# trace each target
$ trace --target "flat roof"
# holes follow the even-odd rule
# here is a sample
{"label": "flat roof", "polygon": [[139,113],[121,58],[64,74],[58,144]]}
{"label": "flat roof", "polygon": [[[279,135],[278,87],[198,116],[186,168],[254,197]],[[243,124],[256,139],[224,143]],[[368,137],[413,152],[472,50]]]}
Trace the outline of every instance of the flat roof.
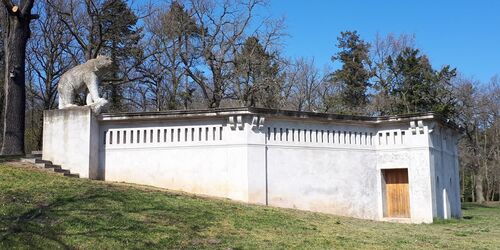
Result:
{"label": "flat roof", "polygon": [[333,121],[345,123],[377,124],[384,123],[398,123],[419,120],[435,120],[446,126],[460,130],[458,126],[450,120],[445,118],[438,114],[433,112],[385,116],[370,116],[350,115],[327,113],[298,111],[274,109],[250,107],[239,107],[235,108],[219,108],[209,109],[187,110],[175,110],[152,112],[136,112],[114,113],[103,113],[98,116],[98,121],[112,121],[149,120],[194,119],[198,119],[214,117],[224,117],[236,115],[260,115],[268,117],[284,118],[301,120],[303,119],[327,122],[328,121]]}

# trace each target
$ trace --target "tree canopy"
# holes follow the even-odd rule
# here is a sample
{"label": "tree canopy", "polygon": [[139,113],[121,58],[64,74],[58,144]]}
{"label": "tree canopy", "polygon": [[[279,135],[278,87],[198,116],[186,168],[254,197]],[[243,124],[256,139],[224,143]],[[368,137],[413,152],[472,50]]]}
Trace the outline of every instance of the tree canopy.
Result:
{"label": "tree canopy", "polygon": [[359,36],[356,31],[345,31],[347,32],[342,32],[338,38],[338,47],[340,50],[337,54],[332,57],[332,60],[338,61],[342,64],[341,68],[332,73],[331,80],[334,84],[340,84],[340,103],[342,108],[341,112],[356,113],[362,113],[363,108],[368,104],[368,88],[370,85],[371,71],[367,68],[370,61],[369,54],[369,44],[363,41]]}
{"label": "tree canopy", "polygon": [[[25,140],[27,150],[37,149],[41,146],[42,110],[57,107],[57,83],[61,74],[70,68],[103,54],[111,57],[115,64],[109,75],[104,77],[101,91],[111,102],[110,112],[152,111],[248,106],[373,116],[403,114],[434,111],[463,126],[465,134],[460,143],[464,199],[477,200],[490,200],[500,193],[495,187],[500,187],[499,148],[499,77],[480,83],[463,76],[451,64],[436,68],[426,54],[416,46],[415,36],[410,34],[376,36],[373,41],[366,40],[355,30],[338,33],[331,64],[319,69],[312,57],[286,57],[284,51],[287,38],[285,20],[263,14],[268,6],[266,0],[236,0],[216,1],[182,0],[133,4],[124,0],[71,0],[19,1],[20,6],[15,6],[12,1],[4,0],[2,11],[3,55],[0,85],[1,118],[4,149],[4,154],[23,153]],[[83,104],[83,95],[77,99]],[[38,14],[31,13],[33,8]]]}

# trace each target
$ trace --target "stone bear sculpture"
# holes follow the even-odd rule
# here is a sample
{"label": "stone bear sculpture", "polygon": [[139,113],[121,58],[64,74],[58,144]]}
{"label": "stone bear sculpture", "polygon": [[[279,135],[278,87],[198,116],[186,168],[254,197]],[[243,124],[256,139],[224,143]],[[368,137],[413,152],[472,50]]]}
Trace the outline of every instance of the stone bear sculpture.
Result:
{"label": "stone bear sculpture", "polygon": [[88,60],[88,61],[69,70],[62,75],[58,83],[59,101],[59,109],[63,109],[77,106],[74,102],[75,94],[87,88],[89,92],[86,99],[86,104],[96,113],[100,113],[101,109],[108,104],[107,100],[100,97],[98,88],[100,83],[99,79],[107,69],[109,69],[112,64],[112,60],[108,57],[99,55],[97,58]]}

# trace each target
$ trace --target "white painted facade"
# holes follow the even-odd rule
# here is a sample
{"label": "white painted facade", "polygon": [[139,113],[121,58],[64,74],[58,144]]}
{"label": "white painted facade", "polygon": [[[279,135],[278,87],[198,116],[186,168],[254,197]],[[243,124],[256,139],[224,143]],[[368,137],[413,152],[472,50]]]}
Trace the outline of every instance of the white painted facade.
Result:
{"label": "white painted facade", "polygon": [[46,111],[44,115],[44,138],[43,157],[85,177],[110,181],[129,182],[206,195],[228,198],[245,202],[315,211],[375,220],[391,220],[385,216],[384,179],[381,172],[385,169],[402,168],[408,169],[410,209],[410,217],[404,221],[416,223],[432,222],[434,218],[461,217],[460,206],[457,143],[458,132],[452,124],[447,124],[434,114],[372,118],[250,108],[240,108],[197,111],[181,111],[146,113],[104,114],[94,117],[85,107],[73,110]]}

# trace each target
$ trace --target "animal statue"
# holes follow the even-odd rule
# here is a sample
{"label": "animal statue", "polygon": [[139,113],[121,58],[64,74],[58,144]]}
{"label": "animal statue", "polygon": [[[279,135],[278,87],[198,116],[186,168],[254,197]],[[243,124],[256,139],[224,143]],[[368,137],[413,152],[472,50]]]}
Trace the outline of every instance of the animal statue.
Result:
{"label": "animal statue", "polygon": [[75,95],[86,88],[88,89],[88,95],[87,93],[86,103],[96,114],[100,113],[101,109],[107,105],[108,101],[105,99],[100,97],[98,88],[100,83],[99,78],[109,69],[112,64],[112,60],[108,57],[99,55],[96,59],[91,59],[84,63],[74,67],[63,74],[60,79],[58,84],[59,100],[59,109],[64,109],[79,106],[74,103]]}

